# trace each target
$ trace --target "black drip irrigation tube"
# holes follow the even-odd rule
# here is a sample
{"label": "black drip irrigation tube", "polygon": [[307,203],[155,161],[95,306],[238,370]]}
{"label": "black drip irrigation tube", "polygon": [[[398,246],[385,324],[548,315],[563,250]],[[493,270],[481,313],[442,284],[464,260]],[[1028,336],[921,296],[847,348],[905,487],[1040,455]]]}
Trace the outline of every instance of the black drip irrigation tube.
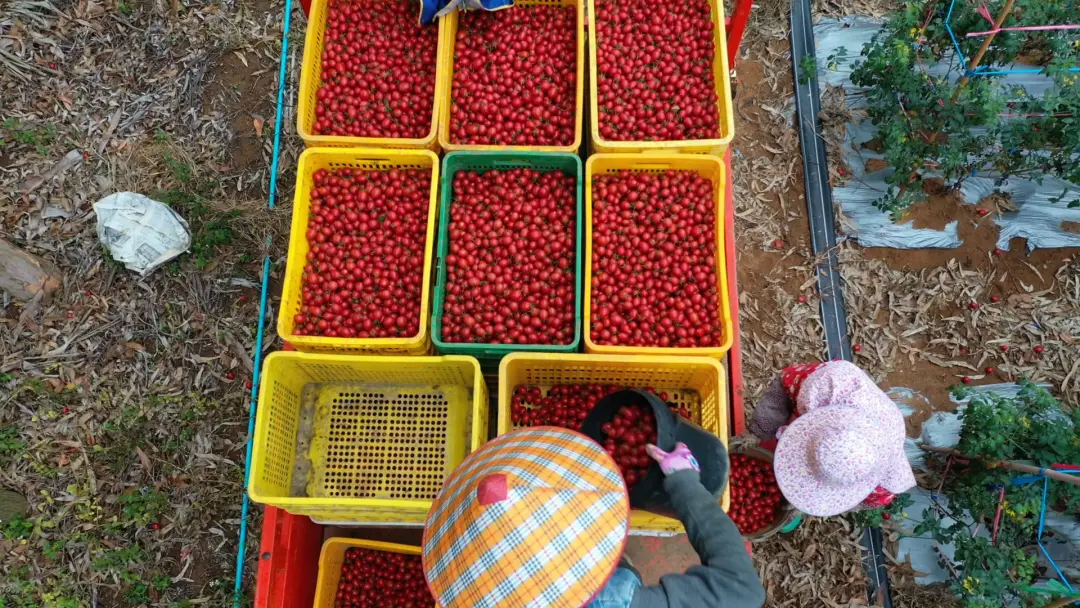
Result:
{"label": "black drip irrigation tube", "polygon": [[[818,116],[821,107],[816,69],[803,70],[802,66],[816,66],[816,53],[810,0],[793,0],[791,8],[791,35],[793,71],[795,86],[796,114],[802,150],[806,198],[813,251],[821,260],[816,269],[821,314],[829,360],[852,360],[852,352],[848,334],[839,265],[836,253],[836,238],[831,190],[828,173],[828,162],[824,141],[820,135]],[[873,605],[891,608],[892,599],[883,550],[883,539],[880,529],[866,528],[861,541],[864,549],[862,562],[869,579],[868,598]]]}

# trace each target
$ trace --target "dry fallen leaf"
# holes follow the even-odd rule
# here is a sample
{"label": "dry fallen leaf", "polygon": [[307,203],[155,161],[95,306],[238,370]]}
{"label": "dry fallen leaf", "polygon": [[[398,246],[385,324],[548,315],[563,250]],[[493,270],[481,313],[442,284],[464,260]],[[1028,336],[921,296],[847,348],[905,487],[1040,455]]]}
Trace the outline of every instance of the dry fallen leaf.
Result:
{"label": "dry fallen leaf", "polygon": [[264,123],[264,119],[257,116],[253,118],[253,126],[257,136],[262,137]]}

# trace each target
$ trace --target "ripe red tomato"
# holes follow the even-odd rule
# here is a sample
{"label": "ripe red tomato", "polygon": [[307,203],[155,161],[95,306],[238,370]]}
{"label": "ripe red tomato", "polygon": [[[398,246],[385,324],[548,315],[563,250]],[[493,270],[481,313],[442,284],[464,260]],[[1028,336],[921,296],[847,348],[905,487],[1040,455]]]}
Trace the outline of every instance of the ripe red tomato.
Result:
{"label": "ripe red tomato", "polygon": [[498,145],[571,145],[575,137],[575,122],[577,73],[576,10],[570,6],[520,6],[508,11],[471,11],[460,13],[454,52],[454,70],[452,83],[449,133],[452,143]]}
{"label": "ripe red tomato", "polygon": [[425,580],[420,556],[408,555],[353,547],[346,551],[335,601],[335,608],[427,608],[435,605]]}
{"label": "ripe red tomato", "polygon": [[[585,384],[562,384],[553,386],[545,393],[540,387],[524,385],[515,386],[511,403],[511,420],[514,426],[558,426],[579,431],[582,423],[599,400],[608,395],[627,388],[615,385]],[[634,406],[623,406],[612,420],[604,424],[601,429],[605,436],[602,446],[620,468],[629,489],[643,478],[653,461],[645,451],[645,444],[656,442],[657,430],[655,418],[651,409]],[[668,408],[677,415],[693,420],[688,405],[668,402]],[[665,392],[658,393],[652,388],[644,388],[666,402],[669,395]]]}
{"label": "ripe red tomato", "polygon": [[571,344],[575,332],[576,179],[558,171],[542,173],[532,169],[520,168],[503,171],[491,170],[481,175],[474,171],[459,171],[454,177],[448,236],[449,241],[441,337],[445,342],[507,344]]}
{"label": "ripe red tomato", "polygon": [[332,171],[320,170],[314,174],[306,238],[310,247],[303,272],[301,306],[294,316],[294,334],[354,338],[416,336],[420,329],[420,303],[430,198],[430,170],[410,170],[368,171],[345,168]]}
{"label": "ripe red tomato", "polygon": [[598,176],[593,179],[593,233],[590,338],[596,344],[652,347],[702,347],[719,345],[721,337],[716,269],[716,212],[712,182],[693,171],[668,171],[662,174],[625,172]]}
{"label": "ripe red tomato", "polygon": [[783,504],[783,499],[770,463],[741,454],[731,454],[730,459],[731,468],[729,481],[730,491],[730,503],[729,514],[743,535],[747,535],[758,531],[774,523]]}
{"label": "ripe red tomato", "polygon": [[645,0],[598,0],[596,4],[599,127],[601,138],[618,141],[663,141],[720,138],[718,101],[713,73],[714,56],[713,25],[707,0],[689,0],[671,3],[656,3]]}
{"label": "ripe red tomato", "polygon": [[315,134],[359,137],[422,138],[430,132],[432,125],[438,39],[438,27],[418,25],[415,6],[406,0],[371,1],[331,0],[328,9],[321,64],[321,84],[317,92],[313,130]]}

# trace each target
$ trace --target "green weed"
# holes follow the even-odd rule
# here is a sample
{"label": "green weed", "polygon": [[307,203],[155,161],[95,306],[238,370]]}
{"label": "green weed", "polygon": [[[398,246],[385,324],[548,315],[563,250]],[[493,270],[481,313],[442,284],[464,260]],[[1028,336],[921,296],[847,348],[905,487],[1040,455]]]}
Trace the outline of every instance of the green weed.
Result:
{"label": "green weed", "polygon": [[20,436],[16,427],[12,425],[0,426],[0,463],[6,462],[19,455],[26,447],[26,443],[20,439]]}
{"label": "green weed", "polygon": [[4,139],[10,139],[16,143],[33,147],[38,154],[45,155],[48,151],[49,147],[56,139],[56,127],[51,124],[36,127],[22,124],[18,119],[9,117],[0,123],[5,133]]}

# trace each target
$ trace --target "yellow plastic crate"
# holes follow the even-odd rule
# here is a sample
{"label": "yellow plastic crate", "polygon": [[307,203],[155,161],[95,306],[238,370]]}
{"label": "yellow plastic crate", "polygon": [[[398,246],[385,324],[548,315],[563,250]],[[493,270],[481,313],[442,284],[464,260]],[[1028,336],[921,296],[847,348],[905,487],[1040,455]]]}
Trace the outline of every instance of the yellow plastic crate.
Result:
{"label": "yellow plastic crate", "polygon": [[[590,156],[586,164],[586,212],[585,227],[586,231],[584,309],[584,335],[585,349],[587,353],[669,355],[723,357],[732,346],[734,326],[730,308],[724,238],[725,198],[726,177],[724,164],[720,158],[708,155],[654,153],[645,155],[635,154],[597,154]],[[668,170],[685,170],[694,171],[711,180],[714,186],[716,242],[717,249],[715,258],[722,337],[719,345],[711,347],[645,347],[602,345],[594,343],[591,338],[592,228],[592,190],[594,176],[620,172],[625,170],[639,172],[660,172]]]}
{"label": "yellow plastic crate", "polygon": [[[721,137],[716,139],[669,141],[618,141],[601,138],[599,130],[598,75],[597,60],[597,31],[594,17],[589,19],[590,111],[590,130],[592,151],[598,153],[634,153],[654,150],[671,153],[696,153],[723,156],[734,137],[734,115],[727,52],[727,43],[723,3],[718,0],[708,0],[710,5],[714,36],[713,72],[718,102],[717,107]],[[596,15],[596,0],[588,0],[588,15]]]}
{"label": "yellow plastic crate", "polygon": [[[286,271],[277,328],[279,336],[298,350],[308,352],[355,354],[423,355],[431,353],[431,341],[429,333],[431,292],[434,244],[437,224],[437,197],[439,185],[439,161],[435,154],[426,150],[408,150],[311,148],[302,153],[299,159]],[[394,169],[428,169],[431,173],[430,200],[424,259],[419,331],[415,336],[398,338],[348,338],[301,335],[294,334],[294,317],[300,310],[302,302],[302,277],[309,246],[306,236],[310,205],[310,192],[314,172],[323,169],[330,170],[348,167],[374,171]]]}
{"label": "yellow plastic crate", "polygon": [[[316,96],[321,83],[321,59],[324,47],[324,38],[329,0],[312,0],[307,26],[299,87],[297,115],[297,131],[308,147],[370,147],[412,149],[427,149],[438,152],[438,144],[436,137],[439,117],[441,82],[448,72],[443,54],[442,30],[440,25],[440,38],[437,42],[436,78],[432,106],[432,122],[428,134],[418,139],[340,136],[334,135],[318,135],[314,133],[313,126],[315,118]],[[373,2],[381,0],[364,0]]]}
{"label": "yellow plastic crate", "polygon": [[[546,389],[556,384],[612,384],[634,388],[652,387],[669,393],[671,401],[687,405],[695,422],[718,437],[727,447],[729,436],[727,378],[725,369],[718,360],[705,357],[682,357],[523,353],[519,352],[505,356],[500,365],[497,434],[502,435],[513,430],[510,411],[514,387],[521,385],[534,385]],[[631,513],[631,530],[641,533],[680,533],[685,531],[679,520],[635,509]],[[722,507],[727,511],[730,501],[729,489],[725,487],[721,501]]]}
{"label": "yellow plastic crate", "polygon": [[448,474],[487,439],[488,394],[477,359],[465,356],[425,357],[374,357],[277,352],[268,355],[262,369],[248,493],[253,501],[324,520],[363,523],[399,523],[422,524],[434,498]]}
{"label": "yellow plastic crate", "polygon": [[575,109],[575,138],[571,146],[521,146],[477,145],[455,144],[450,141],[450,119],[454,65],[454,53],[458,26],[459,12],[455,11],[441,18],[440,27],[440,61],[439,66],[441,78],[436,85],[441,87],[437,96],[441,103],[438,122],[438,143],[444,151],[506,151],[510,150],[544,152],[561,152],[578,153],[582,139],[582,129],[585,68],[585,40],[584,33],[585,23],[584,0],[518,0],[514,6],[519,7],[543,5],[552,6],[575,6],[577,14],[577,63]]}
{"label": "yellow plastic crate", "polygon": [[315,596],[314,608],[335,608],[336,595],[347,550],[351,548],[358,548],[417,556],[421,555],[421,547],[415,546],[359,539],[333,537],[326,540],[323,544],[319,559],[319,567],[317,584]]}

